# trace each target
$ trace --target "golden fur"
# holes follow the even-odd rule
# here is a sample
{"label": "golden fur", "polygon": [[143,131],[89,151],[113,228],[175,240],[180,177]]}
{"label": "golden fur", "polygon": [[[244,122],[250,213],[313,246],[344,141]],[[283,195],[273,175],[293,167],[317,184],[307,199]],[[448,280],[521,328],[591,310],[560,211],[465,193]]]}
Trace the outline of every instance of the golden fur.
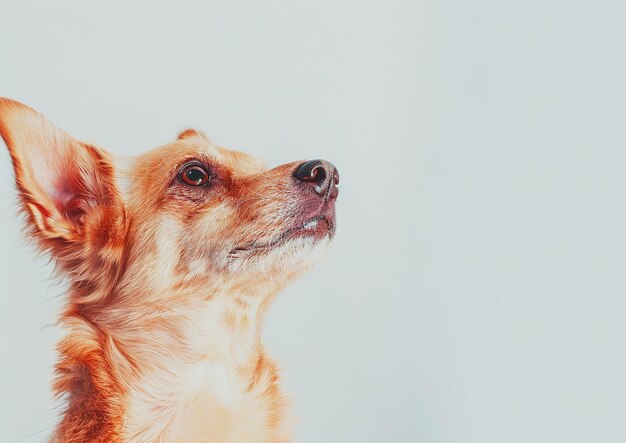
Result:
{"label": "golden fur", "polygon": [[[289,163],[270,170],[252,156],[215,146],[200,131],[185,130],[175,142],[131,160],[121,161],[103,150],[75,140],[32,109],[15,101],[0,98],[0,132],[8,147],[14,165],[16,182],[30,235],[44,251],[48,251],[69,283],[67,305],[60,322],[69,331],[58,347],[60,355],[54,387],[56,394],[66,396],[67,407],[52,440],[65,443],[102,442],[289,442],[289,417],[275,364],[266,356],[260,337],[263,316],[275,295],[306,268],[325,247],[334,233],[334,207],[338,177],[334,168],[329,169],[332,188],[322,199],[308,191],[307,184],[294,181],[293,172],[302,162]],[[212,175],[208,186],[190,187],[180,181],[180,166],[191,160],[207,165]],[[309,232],[301,226],[307,215],[323,214],[325,223]]]}

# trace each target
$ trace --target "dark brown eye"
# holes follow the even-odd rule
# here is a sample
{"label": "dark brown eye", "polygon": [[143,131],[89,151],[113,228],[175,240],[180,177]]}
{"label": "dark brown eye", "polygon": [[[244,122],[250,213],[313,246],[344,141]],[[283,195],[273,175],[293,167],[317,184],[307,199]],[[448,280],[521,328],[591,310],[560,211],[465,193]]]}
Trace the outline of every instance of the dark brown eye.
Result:
{"label": "dark brown eye", "polygon": [[202,165],[195,163],[184,165],[178,176],[180,181],[189,186],[201,186],[208,182],[210,179],[209,173],[206,170]]}

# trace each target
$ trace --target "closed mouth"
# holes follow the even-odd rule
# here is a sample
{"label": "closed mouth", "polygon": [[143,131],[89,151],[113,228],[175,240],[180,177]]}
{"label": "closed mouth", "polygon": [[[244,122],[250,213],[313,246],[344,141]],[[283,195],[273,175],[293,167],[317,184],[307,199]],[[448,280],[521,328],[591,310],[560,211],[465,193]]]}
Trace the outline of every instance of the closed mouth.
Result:
{"label": "closed mouth", "polygon": [[334,221],[325,216],[316,216],[305,221],[296,227],[287,230],[274,239],[266,242],[253,242],[246,245],[234,248],[228,255],[235,256],[247,252],[258,252],[267,251],[283,244],[295,238],[302,237],[313,237],[317,239],[321,239],[328,235],[331,239],[334,235],[335,229]]}

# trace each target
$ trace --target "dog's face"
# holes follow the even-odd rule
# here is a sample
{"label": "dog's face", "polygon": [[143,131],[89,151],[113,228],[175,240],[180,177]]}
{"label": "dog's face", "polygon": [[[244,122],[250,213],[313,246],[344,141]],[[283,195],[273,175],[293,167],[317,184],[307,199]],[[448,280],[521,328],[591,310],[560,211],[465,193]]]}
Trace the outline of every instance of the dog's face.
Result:
{"label": "dog's face", "polygon": [[104,151],[74,140],[30,108],[9,100],[0,101],[0,130],[9,148],[15,167],[17,185],[33,236],[57,259],[60,269],[72,276],[74,301],[79,304],[106,299],[114,292],[121,302],[143,303],[148,294],[183,298],[192,294],[208,294],[217,291],[253,294],[255,286],[263,285],[278,289],[306,268],[312,257],[328,243],[335,231],[335,203],[338,193],[339,176],[333,164],[320,160],[294,162],[270,169],[249,155],[215,146],[199,132],[187,129],[175,142],[130,160],[118,161]]}
{"label": "dog's face", "polygon": [[[335,233],[335,203],[338,193],[339,176],[334,166],[326,161],[295,162],[268,169],[258,160],[246,154],[217,147],[196,131],[185,131],[178,141],[139,157],[118,168],[117,178],[123,187],[123,198],[128,215],[140,229],[135,231],[131,228],[129,234],[135,247],[140,251],[156,247],[155,257],[173,254],[178,258],[170,263],[173,287],[183,287],[222,278],[225,284],[258,284],[269,279],[280,280],[299,272],[310,262],[313,250],[323,248]],[[135,258],[140,260],[143,253],[139,252]]]}

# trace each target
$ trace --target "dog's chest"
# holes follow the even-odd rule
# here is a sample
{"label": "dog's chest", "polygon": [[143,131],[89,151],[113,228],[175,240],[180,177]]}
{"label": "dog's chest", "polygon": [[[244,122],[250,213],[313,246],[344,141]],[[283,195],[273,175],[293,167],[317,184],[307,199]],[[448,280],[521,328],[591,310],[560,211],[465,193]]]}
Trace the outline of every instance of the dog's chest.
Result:
{"label": "dog's chest", "polygon": [[[220,362],[211,362],[207,360],[198,363],[189,368],[184,377],[170,381],[177,389],[169,390],[166,386],[168,382],[165,377],[158,382],[163,388],[159,394],[160,401],[156,403],[150,396],[141,398],[142,393],[138,391],[134,393],[135,398],[132,404],[132,423],[129,423],[129,431],[135,429],[128,441],[160,441],[166,443],[212,442],[217,443],[258,442],[267,441],[261,436],[269,434],[267,428],[272,413],[264,403],[263,393],[268,385],[269,379],[259,380],[257,385],[251,387],[249,378],[239,375],[237,369]],[[156,386],[150,386],[150,392],[157,392]]]}
{"label": "dog's chest", "polygon": [[268,404],[268,393],[273,387],[273,373],[265,371],[256,374],[255,367],[260,356],[258,347],[257,326],[252,315],[238,319],[238,328],[225,321],[227,309],[213,309],[207,312],[198,311],[196,316],[188,318],[186,340],[187,345],[194,355],[204,355],[194,362],[183,361],[175,354],[162,356],[157,367],[145,373],[136,389],[131,393],[126,430],[129,442],[160,441],[164,443],[193,442],[206,442],[225,443],[278,441],[270,437],[273,431],[267,427],[277,413]]}
{"label": "dog's chest", "polygon": [[191,397],[187,402],[175,415],[165,434],[164,441],[177,443],[197,441],[216,442],[258,442],[258,436],[263,434],[267,421],[266,412],[254,390],[250,390],[246,380],[237,376],[237,369],[225,364],[205,361],[198,364],[194,369],[187,389]]}

